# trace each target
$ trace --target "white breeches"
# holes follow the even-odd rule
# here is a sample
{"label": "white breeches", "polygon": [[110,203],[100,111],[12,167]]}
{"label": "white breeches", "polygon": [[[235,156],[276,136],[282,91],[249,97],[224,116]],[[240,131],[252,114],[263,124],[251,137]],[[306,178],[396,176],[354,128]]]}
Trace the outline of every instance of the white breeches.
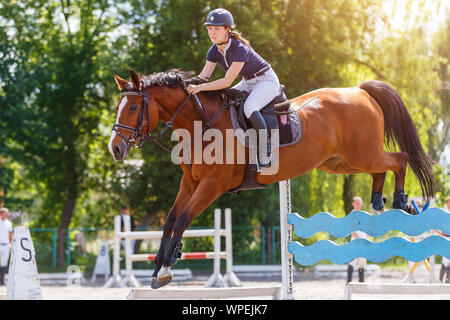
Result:
{"label": "white breeches", "polygon": [[245,102],[244,107],[244,112],[246,117],[249,118],[254,111],[258,111],[264,107],[277,96],[280,94],[280,85],[278,77],[272,69],[269,69],[264,75],[248,80],[242,80],[232,88],[238,90],[250,92],[250,94]]}

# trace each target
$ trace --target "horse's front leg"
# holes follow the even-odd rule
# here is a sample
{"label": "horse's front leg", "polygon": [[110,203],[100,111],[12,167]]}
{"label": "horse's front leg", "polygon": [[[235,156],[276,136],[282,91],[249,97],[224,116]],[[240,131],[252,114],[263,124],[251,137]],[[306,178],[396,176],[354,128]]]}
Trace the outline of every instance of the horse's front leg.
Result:
{"label": "horse's front leg", "polygon": [[[182,178],[179,191],[175,201],[166,219],[163,230],[163,235],[161,239],[160,247],[157,255],[155,259],[155,268],[152,276],[155,280],[160,271],[164,261],[164,257],[167,253],[174,226],[177,218],[180,214],[186,207],[189,201],[194,193],[198,183],[193,180],[189,173],[185,173]],[[168,278],[168,282],[172,281]]]}
{"label": "horse's front leg", "polygon": [[173,231],[173,234],[165,248],[163,266],[152,280],[152,288],[156,289],[170,283],[172,276],[171,268],[176,264],[177,260],[181,255],[181,244],[182,236],[184,232],[195,218],[201,213],[213,202],[221,195],[226,192],[226,188],[222,188],[217,185],[217,180],[213,179],[207,179],[200,182],[189,202],[176,221]]}

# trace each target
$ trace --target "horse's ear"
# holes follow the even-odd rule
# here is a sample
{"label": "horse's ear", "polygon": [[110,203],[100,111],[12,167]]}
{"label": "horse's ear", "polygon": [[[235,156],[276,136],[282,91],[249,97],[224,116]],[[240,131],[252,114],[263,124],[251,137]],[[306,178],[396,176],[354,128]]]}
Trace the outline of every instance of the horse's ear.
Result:
{"label": "horse's ear", "polygon": [[127,81],[123,79],[115,73],[114,72],[114,77],[117,85],[120,91],[121,90],[122,90],[124,86],[128,83]]}
{"label": "horse's ear", "polygon": [[141,86],[140,82],[139,77],[134,70],[130,70],[130,76],[131,82],[132,82],[134,87],[139,91],[141,90]]}

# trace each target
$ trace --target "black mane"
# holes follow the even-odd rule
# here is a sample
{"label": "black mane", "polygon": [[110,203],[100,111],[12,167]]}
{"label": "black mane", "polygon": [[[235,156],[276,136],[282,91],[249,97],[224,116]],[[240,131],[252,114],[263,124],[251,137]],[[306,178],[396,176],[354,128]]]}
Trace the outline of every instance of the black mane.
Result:
{"label": "black mane", "polygon": [[[205,79],[200,78],[197,76],[193,77],[194,72],[190,71],[189,72],[183,71],[179,69],[171,69],[164,72],[158,72],[148,75],[140,75],[140,80],[144,88],[159,86],[160,87],[164,86],[168,86],[172,88],[176,88],[180,86],[186,91],[187,86],[191,84],[196,85],[207,82]],[[215,91],[207,91],[201,92],[210,98],[223,99],[224,95],[227,99],[231,100],[242,97],[246,94],[245,92],[229,88]],[[129,83],[126,89],[131,89],[133,88],[131,83]]]}

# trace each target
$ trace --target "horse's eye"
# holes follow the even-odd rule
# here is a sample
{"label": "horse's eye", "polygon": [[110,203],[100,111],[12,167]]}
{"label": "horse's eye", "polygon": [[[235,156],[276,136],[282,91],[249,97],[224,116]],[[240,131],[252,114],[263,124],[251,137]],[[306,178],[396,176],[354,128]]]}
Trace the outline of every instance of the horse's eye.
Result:
{"label": "horse's eye", "polygon": [[129,108],[130,111],[136,111],[137,109],[137,105],[135,104],[131,104]]}

